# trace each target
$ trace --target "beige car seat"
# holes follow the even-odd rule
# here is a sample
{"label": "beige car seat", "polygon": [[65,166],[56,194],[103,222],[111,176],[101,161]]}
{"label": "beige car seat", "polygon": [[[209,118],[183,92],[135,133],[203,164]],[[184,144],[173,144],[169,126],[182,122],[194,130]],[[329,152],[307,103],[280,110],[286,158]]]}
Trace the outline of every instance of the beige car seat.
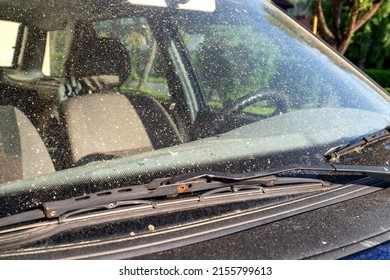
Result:
{"label": "beige car seat", "polygon": [[62,104],[61,113],[68,139],[72,165],[78,165],[91,161],[146,152],[155,149],[173,145],[180,143],[180,137],[170,117],[161,105],[152,98],[136,94],[128,95],[118,93],[117,88],[126,80],[130,73],[130,60],[127,49],[118,41],[106,38],[98,38],[90,34],[83,38],[82,42],[76,43],[75,51],[69,65],[74,76],[81,84],[83,91],[80,95],[68,99]]}
{"label": "beige car seat", "polygon": [[0,106],[0,183],[33,177],[39,175],[54,172],[55,170],[47,149],[44,144],[42,139],[31,122],[21,111],[14,107],[10,106]]}

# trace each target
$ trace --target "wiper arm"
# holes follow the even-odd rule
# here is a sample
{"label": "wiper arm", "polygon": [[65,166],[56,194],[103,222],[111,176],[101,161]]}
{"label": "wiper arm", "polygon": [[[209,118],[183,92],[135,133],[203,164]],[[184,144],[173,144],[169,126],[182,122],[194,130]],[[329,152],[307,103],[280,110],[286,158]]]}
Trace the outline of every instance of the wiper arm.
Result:
{"label": "wiper arm", "polygon": [[[177,182],[181,185],[175,187],[176,191],[173,195],[170,189],[166,194],[165,192],[174,184],[167,186],[163,195],[155,193],[150,195],[150,198],[165,196],[176,196],[180,193],[196,193],[204,190],[206,191],[198,195],[198,201],[202,201],[217,194],[225,194],[256,190],[267,196],[271,194],[280,195],[290,195],[305,192],[310,192],[317,191],[321,188],[325,190],[325,185],[323,181],[314,179],[278,178],[271,176],[263,178],[232,182],[208,181],[201,181],[211,175],[204,175],[201,180],[191,181],[187,181]],[[157,209],[159,205],[156,200],[149,200],[145,199],[139,200],[135,200],[132,195],[127,196],[119,193],[119,197],[115,195],[106,199],[109,203],[100,204],[89,208],[83,208],[83,205],[69,206],[75,200],[71,199],[65,201],[48,203],[45,204],[46,213],[55,214],[51,210],[56,212],[60,222],[64,221],[69,217],[79,214],[96,210],[113,209],[122,206],[131,206],[146,205]],[[85,203],[89,206],[102,202],[95,198]],[[78,210],[68,211],[72,208],[79,208]],[[59,215],[60,212],[64,214]]]}
{"label": "wiper arm", "polygon": [[325,158],[329,160],[331,162],[335,162],[339,160],[340,158],[353,152],[359,152],[363,150],[368,146],[366,145],[372,144],[378,141],[390,138],[390,126],[387,126],[387,127],[374,133],[363,138],[359,141],[355,143],[347,145],[343,145],[335,147],[331,149],[324,154]]}
{"label": "wiper arm", "polygon": [[[333,165],[315,166],[291,166],[280,169],[269,170],[268,172],[247,174],[203,173],[196,175],[192,173],[173,177],[156,179],[147,184],[127,187],[109,190],[60,201],[47,202],[43,204],[44,213],[47,218],[56,218],[61,216],[67,212],[94,206],[109,205],[105,208],[113,208],[117,206],[120,201],[136,205],[138,200],[145,204],[148,199],[170,197],[175,197],[181,194],[191,194],[205,192],[223,192],[225,188],[232,188],[233,193],[237,189],[260,188],[268,192],[271,190],[277,192],[284,188],[299,186],[300,190],[308,190],[313,186],[318,189],[326,187],[330,184],[319,179],[296,177],[281,177],[276,175],[283,173],[295,171],[307,171],[326,172],[329,174],[360,173],[364,175],[386,181],[390,181],[390,168],[377,166]],[[149,203],[154,207],[154,203]]]}
{"label": "wiper arm", "polygon": [[[132,186],[104,191],[64,200],[58,201],[46,202],[42,204],[41,209],[36,209],[6,217],[0,219],[0,228],[6,226],[26,222],[44,219],[58,219],[62,221],[68,216],[90,211],[105,209],[111,209],[125,205],[137,205],[142,204],[157,207],[155,203],[149,199],[173,197],[183,194],[196,194],[216,190],[216,193],[225,191],[228,188],[238,185],[235,190],[243,189],[247,189],[252,186],[259,189],[266,188],[274,188],[277,193],[278,186],[291,187],[297,185],[305,186],[305,184],[312,186],[319,190],[326,185],[323,181],[315,179],[288,177],[278,177],[274,175],[280,172],[275,172],[250,175],[229,175],[218,173],[201,174],[197,175],[191,174],[175,177],[156,179],[148,184]],[[314,191],[307,187],[306,191]],[[212,194],[209,193],[201,198]]]}
{"label": "wiper arm", "polygon": [[154,207],[157,206],[147,199],[175,197],[181,194],[194,194],[208,191],[217,190],[237,185],[244,186],[254,186],[263,188],[273,188],[279,185],[290,185],[310,183],[315,183],[322,188],[325,184],[323,181],[315,179],[295,178],[284,178],[273,175],[242,177],[232,177],[214,173],[215,174],[204,174],[184,179],[180,177],[176,177],[157,179],[148,184],[115,189],[96,193],[85,196],[60,201],[48,202],[43,204],[44,213],[47,218],[55,218],[60,217],[71,211],[88,207],[101,206],[108,208],[116,208],[120,203],[135,204],[139,201],[143,204],[149,204]]}

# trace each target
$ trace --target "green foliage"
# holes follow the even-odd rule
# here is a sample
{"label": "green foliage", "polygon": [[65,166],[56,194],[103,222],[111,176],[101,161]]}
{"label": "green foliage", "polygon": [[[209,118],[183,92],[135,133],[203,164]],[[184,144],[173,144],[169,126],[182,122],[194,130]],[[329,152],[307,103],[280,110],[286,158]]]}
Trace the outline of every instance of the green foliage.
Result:
{"label": "green foliage", "polygon": [[194,54],[193,59],[198,69],[206,70],[200,74],[207,88],[221,99],[223,103],[228,102],[246,94],[255,92],[262,88],[268,88],[270,83],[270,79],[275,71],[275,61],[278,55],[278,50],[263,36],[261,36],[249,27],[243,26],[231,26],[213,25],[206,35],[198,51]]}
{"label": "green foliage", "polygon": [[61,30],[59,31],[50,31],[49,33],[50,53],[49,52],[50,58],[50,75],[53,76],[57,77],[61,76],[61,73],[65,50],[64,50],[66,38],[65,39],[66,32]]}
{"label": "green foliage", "polygon": [[367,69],[363,71],[368,75],[375,81],[383,87],[390,87],[390,70],[372,69]]}
{"label": "green foliage", "polygon": [[[253,104],[251,105],[246,107],[243,111],[249,113],[260,115],[270,115],[275,111],[276,107],[262,106],[257,104]],[[213,100],[207,102],[207,105],[214,108],[219,108],[219,109],[223,108],[223,105],[221,101]]]}
{"label": "green foliage", "polygon": [[355,34],[353,41],[346,54],[347,57],[361,68],[369,68],[390,69],[390,0],[386,0],[378,10],[376,14],[360,29]]}

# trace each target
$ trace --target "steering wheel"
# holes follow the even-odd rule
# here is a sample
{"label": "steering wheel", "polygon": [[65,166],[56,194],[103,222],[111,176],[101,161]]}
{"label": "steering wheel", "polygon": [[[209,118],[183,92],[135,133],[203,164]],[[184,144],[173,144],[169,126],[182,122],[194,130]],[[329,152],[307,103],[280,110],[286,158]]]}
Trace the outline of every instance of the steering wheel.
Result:
{"label": "steering wheel", "polygon": [[282,114],[287,112],[288,107],[286,98],[282,95],[274,91],[260,91],[262,92],[257,92],[240,97],[227,107],[226,109],[229,113],[233,114],[241,112],[243,109],[252,104],[261,101],[270,101],[277,106],[276,107],[275,111],[268,116],[270,117]]}

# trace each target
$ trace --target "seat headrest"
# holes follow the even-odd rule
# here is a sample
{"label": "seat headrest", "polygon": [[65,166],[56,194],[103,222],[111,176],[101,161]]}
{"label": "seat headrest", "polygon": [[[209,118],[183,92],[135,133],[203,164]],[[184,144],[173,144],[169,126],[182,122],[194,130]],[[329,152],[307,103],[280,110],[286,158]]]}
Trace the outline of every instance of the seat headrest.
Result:
{"label": "seat headrest", "polygon": [[118,41],[110,38],[93,38],[89,37],[88,39],[77,43],[72,59],[72,65],[73,75],[85,86],[89,89],[94,90],[109,89],[123,84],[129,76],[131,69],[130,58],[126,47]]}

